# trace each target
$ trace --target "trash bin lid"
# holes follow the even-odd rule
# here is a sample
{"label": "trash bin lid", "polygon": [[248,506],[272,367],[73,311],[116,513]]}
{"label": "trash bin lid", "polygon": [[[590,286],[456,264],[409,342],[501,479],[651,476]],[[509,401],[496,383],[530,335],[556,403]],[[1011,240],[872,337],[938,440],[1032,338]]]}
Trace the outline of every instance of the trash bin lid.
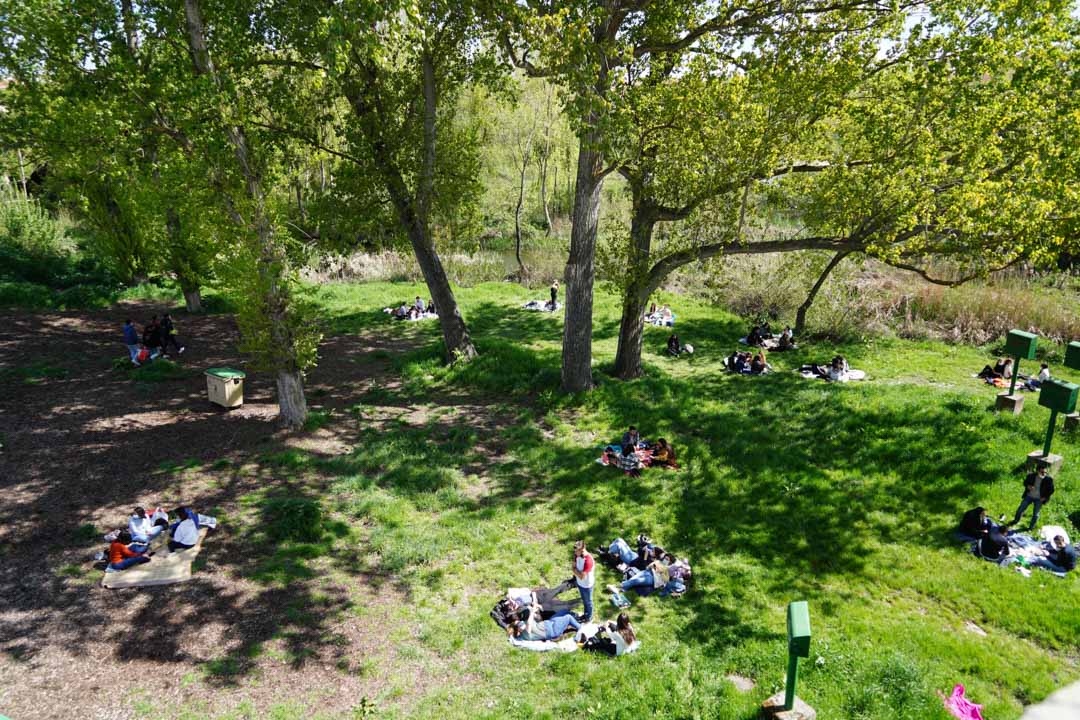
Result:
{"label": "trash bin lid", "polygon": [[205,374],[223,379],[233,379],[237,378],[242,379],[246,377],[245,372],[229,368],[210,368],[205,371]]}

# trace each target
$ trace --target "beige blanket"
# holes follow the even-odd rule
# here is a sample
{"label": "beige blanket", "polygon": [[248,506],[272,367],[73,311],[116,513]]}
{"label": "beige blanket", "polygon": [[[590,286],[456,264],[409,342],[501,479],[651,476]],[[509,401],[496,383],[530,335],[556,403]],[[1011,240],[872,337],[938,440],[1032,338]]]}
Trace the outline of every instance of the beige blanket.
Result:
{"label": "beige blanket", "polygon": [[172,552],[168,548],[167,532],[163,532],[151,543],[151,550],[154,554],[148,563],[139,564],[119,572],[105,572],[102,583],[103,587],[114,589],[166,585],[185,581],[191,579],[191,568],[193,562],[201,550],[202,543],[208,532],[208,527],[201,527],[199,531],[198,541],[193,548]]}

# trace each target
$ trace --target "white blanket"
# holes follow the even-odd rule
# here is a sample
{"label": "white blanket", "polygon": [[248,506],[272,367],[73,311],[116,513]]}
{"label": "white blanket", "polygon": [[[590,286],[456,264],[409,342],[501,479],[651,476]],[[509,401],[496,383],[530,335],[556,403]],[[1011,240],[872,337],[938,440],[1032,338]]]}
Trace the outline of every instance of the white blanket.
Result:
{"label": "white blanket", "polygon": [[[859,381],[866,379],[866,372],[864,371],[852,369],[845,372],[845,378],[838,382]],[[804,372],[798,371],[804,379],[820,379],[820,376],[811,371]]]}
{"label": "white blanket", "polygon": [[561,303],[556,302],[554,308],[552,308],[549,302],[538,300],[531,300],[521,305],[524,309],[543,312],[555,312],[563,307]]}

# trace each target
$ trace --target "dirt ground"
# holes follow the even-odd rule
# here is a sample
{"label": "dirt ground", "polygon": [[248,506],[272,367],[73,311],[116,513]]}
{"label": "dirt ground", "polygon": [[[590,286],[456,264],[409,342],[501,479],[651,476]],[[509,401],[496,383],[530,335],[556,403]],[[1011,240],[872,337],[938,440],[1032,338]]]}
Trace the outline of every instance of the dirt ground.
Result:
{"label": "dirt ground", "polygon": [[[242,547],[226,525],[206,541],[192,582],[167,587],[111,591],[100,588],[100,572],[89,569],[103,529],[122,526],[134,505],[216,507],[226,516],[236,509],[236,499],[274,478],[258,473],[216,473],[210,481],[204,475],[170,471],[169,463],[242,465],[245,459],[293,445],[332,456],[353,446],[348,428],[331,426],[296,438],[276,428],[271,377],[248,371],[243,408],[225,412],[208,402],[202,369],[215,366],[246,368],[236,349],[238,331],[231,316],[176,317],[186,350],[178,362],[193,373],[181,381],[138,383],[113,364],[127,353],[121,342],[121,324],[129,314],[138,323],[164,307],[134,303],[100,312],[0,313],[0,713],[17,720],[71,717],[108,718],[171,715],[197,692],[209,712],[222,712],[243,699],[259,709],[298,695],[329,713],[343,712],[378,692],[385,679],[359,670],[395,650],[379,640],[397,591],[356,572],[350,586],[262,585],[240,578],[235,570]],[[388,362],[370,354],[379,347],[357,337],[336,337],[323,344],[321,362],[307,384],[314,407],[345,407],[376,381],[385,385]],[[256,649],[283,630],[297,652],[262,657]],[[320,607],[322,620],[289,626],[288,609],[300,603]],[[233,663],[205,681],[206,664],[225,656]],[[363,620],[333,611],[364,604]],[[26,376],[30,366],[46,377]]]}

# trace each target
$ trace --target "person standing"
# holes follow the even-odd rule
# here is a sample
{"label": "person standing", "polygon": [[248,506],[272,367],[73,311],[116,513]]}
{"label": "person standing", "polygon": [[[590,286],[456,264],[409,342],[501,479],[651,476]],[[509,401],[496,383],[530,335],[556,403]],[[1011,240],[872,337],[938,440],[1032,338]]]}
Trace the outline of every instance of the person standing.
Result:
{"label": "person standing", "polygon": [[593,603],[592,599],[595,582],[594,571],[595,564],[592,555],[587,551],[584,540],[578,540],[574,545],[574,558],[573,573],[584,607],[580,620],[582,623],[591,621],[593,613]]}
{"label": "person standing", "polygon": [[557,305],[557,299],[559,288],[559,282],[556,278],[550,287],[551,306],[554,310]]}
{"label": "person standing", "polygon": [[178,354],[182,354],[186,348],[180,344],[176,335],[175,326],[169,313],[165,313],[162,318],[160,324],[162,339],[162,348],[163,352],[167,352],[170,344],[176,349]]}
{"label": "person standing", "polygon": [[1024,484],[1025,489],[1020,504],[1010,525],[1016,525],[1029,505],[1033,505],[1033,513],[1030,524],[1027,529],[1031,531],[1035,528],[1042,507],[1048,503],[1055,490],[1053,478],[1048,475],[1048,465],[1040,465],[1036,471],[1028,474],[1025,479]]}
{"label": "person standing", "polygon": [[133,322],[130,318],[125,321],[123,328],[124,342],[129,352],[132,364],[137,367],[140,365],[137,358],[139,351],[139,335]]}

